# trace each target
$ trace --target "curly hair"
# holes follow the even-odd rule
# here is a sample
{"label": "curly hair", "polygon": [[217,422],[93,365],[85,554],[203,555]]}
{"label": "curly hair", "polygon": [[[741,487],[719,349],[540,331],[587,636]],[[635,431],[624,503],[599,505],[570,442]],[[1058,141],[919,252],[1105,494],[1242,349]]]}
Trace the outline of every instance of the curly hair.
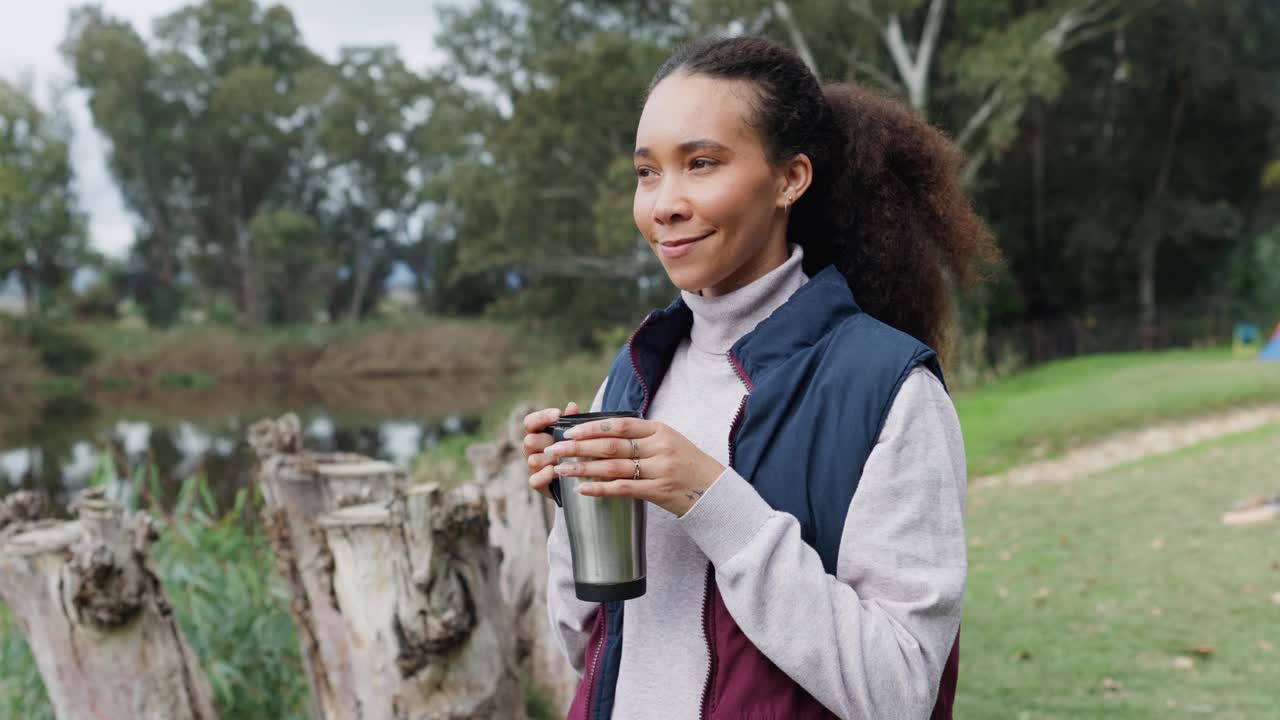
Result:
{"label": "curly hair", "polygon": [[780,165],[802,153],[814,165],[812,185],[791,210],[787,238],[805,248],[804,269],[810,275],[832,264],[843,274],[863,311],[943,352],[952,312],[950,281],[969,287],[983,279],[985,269],[1001,258],[990,231],[971,205],[962,180],[962,153],[946,136],[901,102],[854,83],[821,84],[796,53],[778,44],[758,36],[703,40],[681,48],[660,67],[649,86],[649,93],[665,77],[677,72],[748,82],[755,90],[749,123],[761,136],[772,163]]}

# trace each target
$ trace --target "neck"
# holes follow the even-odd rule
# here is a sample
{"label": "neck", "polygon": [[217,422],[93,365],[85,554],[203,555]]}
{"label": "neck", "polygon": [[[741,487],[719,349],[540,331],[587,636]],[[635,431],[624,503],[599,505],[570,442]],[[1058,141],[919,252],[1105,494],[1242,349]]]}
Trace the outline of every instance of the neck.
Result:
{"label": "neck", "polygon": [[748,285],[782,265],[788,259],[789,251],[785,236],[780,236],[771,239],[758,254],[722,281],[701,291],[703,297],[714,297],[728,294]]}
{"label": "neck", "polygon": [[802,269],[803,250],[795,245],[789,247],[790,255],[784,255],[782,262],[753,281],[731,292],[721,295],[698,294],[683,292],[681,297],[694,315],[690,334],[691,345],[700,351],[722,355],[740,338],[780,307],[807,279]]}

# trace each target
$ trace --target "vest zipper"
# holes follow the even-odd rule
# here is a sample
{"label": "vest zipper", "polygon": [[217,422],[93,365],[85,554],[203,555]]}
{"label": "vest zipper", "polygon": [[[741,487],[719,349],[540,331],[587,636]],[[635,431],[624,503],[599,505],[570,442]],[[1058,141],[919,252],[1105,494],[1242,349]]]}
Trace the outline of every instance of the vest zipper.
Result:
{"label": "vest zipper", "polygon": [[643,400],[639,413],[642,418],[646,416],[651,398],[650,390],[639,366],[638,355],[634,345],[634,340],[649,321],[653,313],[651,311],[634,331],[628,340],[627,346],[634,374],[640,382],[643,394]]}
{"label": "vest zipper", "polygon": [[709,712],[713,679],[717,663],[710,629],[712,622],[712,600],[711,595],[714,578],[714,567],[708,562],[704,588],[703,611],[703,622],[704,638],[708,653],[708,667],[703,690],[699,714],[700,720],[706,720]]}
{"label": "vest zipper", "polygon": [[600,621],[603,625],[600,642],[597,646],[588,675],[588,695],[585,710],[585,717],[589,719],[592,715],[593,705],[599,680],[597,673],[599,660],[608,639],[608,614],[606,608],[602,605],[600,609]]}
{"label": "vest zipper", "polygon": [[[712,597],[714,577],[714,567],[708,562],[704,591],[703,614],[703,631],[708,653],[708,670],[703,691],[699,717],[704,720],[708,717],[711,702],[712,682],[716,672],[717,659],[714,647],[712,624],[713,620]],[[727,357],[737,376],[747,390],[742,399],[731,424],[728,440],[728,454],[730,467],[734,466],[735,454],[736,436],[744,416],[747,401],[754,386],[739,360],[730,351]]]}

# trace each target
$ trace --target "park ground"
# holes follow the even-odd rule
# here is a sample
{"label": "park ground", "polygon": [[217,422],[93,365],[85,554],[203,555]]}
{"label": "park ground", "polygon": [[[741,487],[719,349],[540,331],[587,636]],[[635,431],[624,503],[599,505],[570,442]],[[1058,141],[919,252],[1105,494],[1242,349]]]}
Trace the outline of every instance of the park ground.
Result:
{"label": "park ground", "polygon": [[[1264,720],[1280,715],[1280,520],[1243,527],[1223,526],[1219,517],[1238,503],[1280,492],[1280,365],[1233,359],[1225,349],[1099,356],[1053,363],[954,394],[966,438],[970,483],[967,520],[970,571],[962,632],[962,669],[956,716],[963,719],[1209,718]],[[305,694],[282,588],[270,581],[270,555],[258,537],[244,535],[234,517],[218,522],[197,512],[160,539],[161,575],[172,586],[190,589],[174,596],[175,608],[212,680],[223,717],[302,717]],[[479,437],[453,439],[417,459],[416,472],[422,479],[466,478],[465,445],[491,436],[517,400],[543,406],[590,399],[609,362],[608,356],[569,355],[548,366],[525,369],[522,389],[495,405]],[[26,718],[51,718],[22,640],[0,611],[0,710],[20,708]],[[1141,449],[1110,465],[1088,465],[1066,473],[1080,449],[1142,437],[1153,428],[1191,425],[1210,428],[1173,452]],[[1014,483],[992,480],[1043,463],[1057,463],[1058,472]],[[1229,418],[1262,412],[1265,419],[1243,432]],[[535,717],[550,717],[535,691],[529,696]],[[254,629],[228,635],[217,628]]]}

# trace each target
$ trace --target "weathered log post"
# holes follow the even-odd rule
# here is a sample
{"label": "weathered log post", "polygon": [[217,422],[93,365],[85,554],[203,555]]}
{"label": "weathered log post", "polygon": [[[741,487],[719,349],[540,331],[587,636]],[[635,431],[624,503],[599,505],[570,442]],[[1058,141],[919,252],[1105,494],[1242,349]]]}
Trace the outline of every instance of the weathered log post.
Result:
{"label": "weathered log post", "polygon": [[392,720],[396,718],[524,718],[524,706],[510,625],[510,616],[497,585],[498,555],[489,544],[487,512],[483,497],[473,485],[445,491],[434,484],[417,486],[388,503],[353,506],[319,518],[334,559],[333,589],[351,637],[357,693],[365,720]]}
{"label": "weathered log post", "polygon": [[135,718],[139,720],[211,720],[215,717],[210,686],[182,633],[147,553],[155,534],[150,518],[143,512],[126,521],[121,508],[96,489],[80,492],[71,505],[78,518],[73,521],[34,521],[32,497],[20,492],[0,503],[0,596],[8,605],[27,639],[57,717],[63,720]]}
{"label": "weathered log post", "polygon": [[528,471],[523,450],[523,417],[536,408],[521,405],[513,409],[493,442],[472,445],[466,452],[474,471],[474,481],[484,492],[489,509],[490,541],[501,553],[500,585],[505,601],[512,611],[521,672],[539,687],[548,692],[562,714],[568,711],[576,688],[577,677],[561,652],[550,627],[545,600],[548,570],[546,544],[554,514],[554,505],[528,487]]}
{"label": "weathered log post", "polygon": [[477,492],[464,490],[445,493],[429,486],[409,489],[406,474],[392,465],[351,454],[316,454],[302,451],[300,421],[290,414],[278,420],[264,420],[251,427],[249,440],[259,460],[257,478],[266,498],[265,521],[281,575],[287,580],[311,690],[313,715],[320,720],[395,718],[524,717],[524,707],[516,673],[509,616],[497,589],[497,557],[488,545],[484,503]]}
{"label": "weathered log post", "polygon": [[404,474],[388,463],[375,462],[361,456],[342,453],[303,453],[301,420],[290,413],[277,420],[263,420],[251,425],[247,439],[258,461],[256,478],[264,496],[263,523],[273,550],[276,568],[290,590],[290,612],[299,636],[301,653],[310,689],[312,716],[320,720],[337,720],[354,716],[357,698],[347,629],[332,595],[332,559],[316,521],[321,515],[345,505],[390,499],[395,490],[408,484]]}

